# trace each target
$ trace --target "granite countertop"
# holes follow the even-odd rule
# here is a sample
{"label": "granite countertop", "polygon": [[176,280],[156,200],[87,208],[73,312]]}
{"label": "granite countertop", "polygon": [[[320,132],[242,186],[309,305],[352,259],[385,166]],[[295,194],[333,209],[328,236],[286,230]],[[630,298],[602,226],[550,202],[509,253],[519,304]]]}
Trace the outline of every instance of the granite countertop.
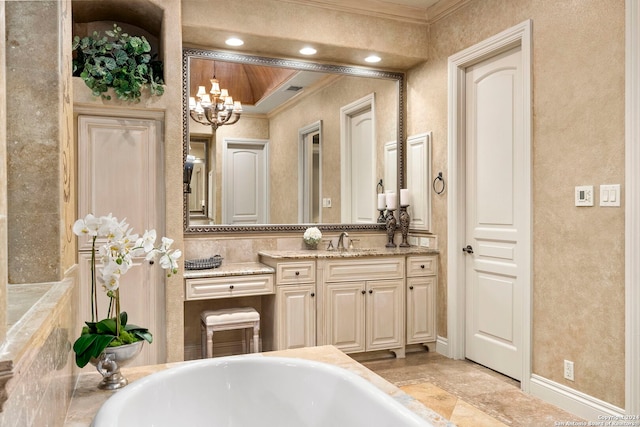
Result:
{"label": "granite countertop", "polygon": [[185,279],[196,278],[225,277],[230,276],[252,275],[261,274],[271,274],[275,272],[273,268],[257,262],[249,262],[245,263],[223,263],[219,268],[198,270],[184,270],[183,276]]}
{"label": "granite countertop", "polygon": [[[446,427],[454,425],[447,420],[398,388],[345,354],[333,346],[321,346],[279,351],[260,353],[265,357],[275,356],[280,357],[290,357],[318,361],[344,368],[362,377],[429,422],[436,427]],[[112,394],[118,392],[98,390],[97,385],[102,377],[96,372],[82,373],[79,377],[64,425],[66,427],[88,427],[100,407]],[[131,382],[148,375],[181,364],[191,362],[176,362],[176,363],[127,368],[122,369],[123,375]]]}
{"label": "granite countertop", "polygon": [[341,250],[291,250],[287,251],[279,250],[267,250],[257,252],[262,257],[268,257],[274,259],[319,259],[342,258],[355,258],[362,257],[385,256],[427,255],[434,255],[439,253],[440,250],[418,246],[411,246],[409,247],[404,247],[388,248],[384,247],[376,248],[360,248]]}

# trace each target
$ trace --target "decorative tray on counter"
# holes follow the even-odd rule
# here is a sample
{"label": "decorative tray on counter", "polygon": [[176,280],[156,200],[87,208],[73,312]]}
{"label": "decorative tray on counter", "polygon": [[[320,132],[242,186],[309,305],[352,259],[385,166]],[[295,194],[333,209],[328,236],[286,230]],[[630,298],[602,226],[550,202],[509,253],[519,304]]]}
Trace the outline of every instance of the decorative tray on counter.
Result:
{"label": "decorative tray on counter", "polygon": [[211,269],[220,267],[223,259],[220,255],[216,255],[209,258],[196,259],[190,260],[185,260],[185,270],[196,270]]}

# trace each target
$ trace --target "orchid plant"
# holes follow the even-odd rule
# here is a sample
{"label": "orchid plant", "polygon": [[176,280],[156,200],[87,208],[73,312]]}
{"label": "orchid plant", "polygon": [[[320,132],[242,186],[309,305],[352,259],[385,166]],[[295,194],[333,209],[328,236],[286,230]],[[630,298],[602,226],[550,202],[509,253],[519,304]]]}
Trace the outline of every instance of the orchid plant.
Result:
{"label": "orchid plant", "polygon": [[[125,220],[120,221],[111,215],[97,217],[89,213],[85,218],[78,219],[73,226],[73,233],[79,236],[85,235],[92,237],[91,264],[91,322],[86,322],[81,335],[74,344],[73,348],[76,355],[76,364],[83,368],[92,358],[97,358],[107,346],[117,346],[132,343],[144,339],[151,344],[152,336],[148,329],[127,323],[127,313],[120,310],[120,279],[132,266],[134,258],[144,256],[147,261],[158,260],[161,267],[166,270],[168,278],[178,272],[178,260],[182,252],[178,249],[171,249],[172,239],[162,237],[160,245],[156,246],[156,230],[147,230],[141,237],[133,232]],[[99,322],[97,282],[102,283],[102,288],[109,298],[107,317]],[[107,242],[96,249],[98,237],[105,237]],[[100,275],[96,274],[97,257],[101,263]]]}

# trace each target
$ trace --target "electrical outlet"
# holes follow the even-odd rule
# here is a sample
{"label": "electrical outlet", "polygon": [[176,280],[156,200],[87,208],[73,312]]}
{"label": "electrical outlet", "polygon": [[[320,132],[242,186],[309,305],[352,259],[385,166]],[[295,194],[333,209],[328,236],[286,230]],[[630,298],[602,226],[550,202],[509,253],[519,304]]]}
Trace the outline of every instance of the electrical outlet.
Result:
{"label": "electrical outlet", "polygon": [[574,361],[564,360],[564,378],[571,381],[574,381]]}

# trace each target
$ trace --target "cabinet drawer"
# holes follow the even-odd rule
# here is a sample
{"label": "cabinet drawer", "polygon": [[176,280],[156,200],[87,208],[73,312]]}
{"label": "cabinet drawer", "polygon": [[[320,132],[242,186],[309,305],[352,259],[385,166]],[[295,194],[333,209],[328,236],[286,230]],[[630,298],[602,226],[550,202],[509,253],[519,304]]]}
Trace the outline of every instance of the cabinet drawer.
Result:
{"label": "cabinet drawer", "polygon": [[357,259],[333,261],[328,262],[325,267],[325,281],[330,282],[368,280],[389,279],[402,278],[404,275],[404,258],[377,258]]}
{"label": "cabinet drawer", "polygon": [[412,277],[430,275],[435,275],[437,272],[437,256],[413,256],[407,258],[407,277]]}
{"label": "cabinet drawer", "polygon": [[315,262],[311,261],[306,261],[304,262],[278,263],[276,271],[278,285],[285,284],[294,284],[315,282]]}
{"label": "cabinet drawer", "polygon": [[226,298],[251,295],[257,295],[270,294],[274,293],[273,275],[269,274],[260,274],[258,275],[250,275],[232,276],[209,278],[186,279],[186,300],[214,299],[221,298]]}

